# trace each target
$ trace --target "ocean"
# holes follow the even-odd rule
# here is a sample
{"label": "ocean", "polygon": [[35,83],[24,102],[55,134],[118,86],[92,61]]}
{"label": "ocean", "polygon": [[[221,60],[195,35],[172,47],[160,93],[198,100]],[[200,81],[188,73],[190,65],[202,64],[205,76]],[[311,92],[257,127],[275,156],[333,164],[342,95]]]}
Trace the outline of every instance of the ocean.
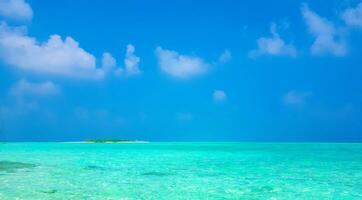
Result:
{"label": "ocean", "polygon": [[159,200],[188,199],[268,199],[272,200],[281,199],[362,199],[362,144],[304,143],[229,143],[225,142],[203,143],[153,142],[149,143],[126,143],[104,144],[80,143],[0,143],[0,200],[25,199],[48,200],[73,199],[77,200],[86,199],[155,199]]}

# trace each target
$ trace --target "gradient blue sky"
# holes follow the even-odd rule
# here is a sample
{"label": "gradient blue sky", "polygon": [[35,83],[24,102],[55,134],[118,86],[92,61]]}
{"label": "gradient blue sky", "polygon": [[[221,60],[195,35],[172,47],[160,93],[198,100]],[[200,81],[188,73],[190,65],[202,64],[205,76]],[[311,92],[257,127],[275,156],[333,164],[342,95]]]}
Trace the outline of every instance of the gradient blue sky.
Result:
{"label": "gradient blue sky", "polygon": [[94,138],[116,138],[150,140],[154,141],[183,140],[288,141],[362,141],[362,102],[362,36],[362,2],[353,0],[307,1],[231,1],[198,1],[184,0],[162,1],[130,0],[117,1],[91,0],[46,0],[0,0],[0,140],[28,141],[67,141]]}

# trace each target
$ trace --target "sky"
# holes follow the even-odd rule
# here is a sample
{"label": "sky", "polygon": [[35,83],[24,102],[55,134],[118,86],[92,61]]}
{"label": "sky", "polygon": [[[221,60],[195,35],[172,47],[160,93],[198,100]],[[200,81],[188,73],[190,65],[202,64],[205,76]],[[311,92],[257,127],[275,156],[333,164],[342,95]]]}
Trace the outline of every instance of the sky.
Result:
{"label": "sky", "polygon": [[0,0],[0,140],[11,141],[74,141],[98,138],[131,139],[154,141],[301,141],[352,142],[362,141],[362,56],[362,2],[355,0],[305,1],[240,1],[230,0],[220,1],[176,0],[168,1],[152,0],[81,0],[77,1],[67,0]]}

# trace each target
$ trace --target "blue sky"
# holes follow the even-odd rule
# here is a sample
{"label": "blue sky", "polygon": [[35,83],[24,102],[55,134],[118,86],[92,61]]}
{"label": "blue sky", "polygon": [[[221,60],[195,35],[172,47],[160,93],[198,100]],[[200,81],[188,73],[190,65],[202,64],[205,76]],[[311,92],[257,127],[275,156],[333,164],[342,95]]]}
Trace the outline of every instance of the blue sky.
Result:
{"label": "blue sky", "polygon": [[117,138],[161,141],[362,141],[362,88],[361,70],[362,34],[362,2],[353,0],[309,1],[207,1],[193,1],[189,0],[159,1],[131,0],[120,1],[82,0],[78,1],[0,0],[0,139],[19,141],[65,141],[95,138]]}

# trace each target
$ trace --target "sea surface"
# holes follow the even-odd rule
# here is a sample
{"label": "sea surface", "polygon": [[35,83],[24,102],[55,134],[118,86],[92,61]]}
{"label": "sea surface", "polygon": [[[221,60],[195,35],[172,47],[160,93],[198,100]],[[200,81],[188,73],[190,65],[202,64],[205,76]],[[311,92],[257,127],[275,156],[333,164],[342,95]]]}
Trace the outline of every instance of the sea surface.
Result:
{"label": "sea surface", "polygon": [[286,199],[290,200],[303,199],[362,199],[362,144],[292,143],[159,143],[150,143],[99,144],[53,143],[0,143],[0,200],[25,199],[48,200],[67,199],[84,200],[97,199],[155,199],[159,200],[190,199]]}

